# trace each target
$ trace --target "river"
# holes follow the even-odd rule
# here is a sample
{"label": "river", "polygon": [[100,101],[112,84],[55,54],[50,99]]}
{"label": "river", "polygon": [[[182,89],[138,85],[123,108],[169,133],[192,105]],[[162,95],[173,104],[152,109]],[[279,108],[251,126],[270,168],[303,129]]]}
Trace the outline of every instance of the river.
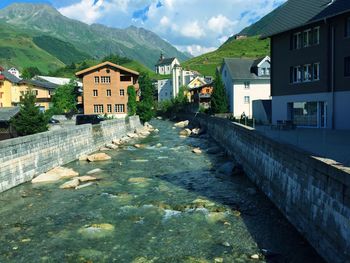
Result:
{"label": "river", "polygon": [[[201,138],[180,138],[172,123],[167,121],[154,120],[152,124],[161,131],[136,142],[143,144],[145,148],[137,149],[130,144],[121,149],[106,152],[113,158],[109,161],[97,163],[76,161],[66,165],[83,175],[89,171],[98,168],[103,170],[97,175],[101,180],[91,186],[76,190],[64,190],[58,188],[63,182],[47,184],[35,184],[27,183],[0,194],[0,262],[131,262],[135,263],[158,262],[304,262],[324,262],[298,233],[269,200],[243,175],[233,176],[218,172],[219,168],[230,160],[223,154],[196,154],[191,151],[194,147],[199,146],[204,149],[214,146],[214,142]],[[252,255],[259,256],[259,259],[251,259]]]}

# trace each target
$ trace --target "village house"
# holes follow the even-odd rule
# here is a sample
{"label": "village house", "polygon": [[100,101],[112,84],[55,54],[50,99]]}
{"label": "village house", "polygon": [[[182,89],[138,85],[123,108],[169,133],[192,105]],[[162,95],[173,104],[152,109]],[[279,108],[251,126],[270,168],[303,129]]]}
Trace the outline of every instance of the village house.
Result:
{"label": "village house", "polygon": [[130,69],[120,66],[110,62],[105,62],[76,73],[77,77],[82,79],[83,85],[83,96],[84,114],[100,114],[113,115],[121,117],[127,115],[127,105],[128,99],[127,88],[133,85],[137,92],[139,91],[139,85],[138,83],[139,73]]}
{"label": "village house", "polygon": [[234,58],[224,58],[220,71],[228,98],[229,106],[229,110],[235,117],[239,117],[243,114],[246,116],[251,118],[253,114],[252,102],[255,100],[263,100],[270,99],[270,58],[268,56],[256,60],[252,59]]}
{"label": "village house", "polygon": [[20,78],[20,74],[19,70],[18,70],[14,67],[13,67],[9,69],[8,72],[13,75],[17,77],[18,78]]}
{"label": "village house", "polygon": [[299,127],[325,128],[336,129],[350,129],[350,121],[349,117],[350,105],[350,0],[301,0],[299,1],[289,1],[279,8],[274,19],[264,30],[263,37],[271,39],[272,73],[271,91],[272,95],[272,120],[273,124],[289,121]]}
{"label": "village house", "polygon": [[17,136],[16,132],[11,125],[11,119],[17,116],[20,110],[20,107],[0,107],[0,141],[3,140],[12,138]]}
{"label": "village house", "polygon": [[213,92],[213,82],[209,82],[202,85],[193,87],[194,88],[189,89],[189,93],[191,94],[191,102],[204,108],[205,109],[209,109],[211,104],[211,96]]}
{"label": "village house", "polygon": [[32,80],[23,80],[18,78],[2,68],[0,70],[0,107],[8,107],[19,106],[21,99],[26,92],[32,91],[36,96],[36,103],[43,112],[51,107],[52,95],[53,96],[55,89],[59,86],[52,83],[48,83],[40,81]]}
{"label": "village house", "polygon": [[175,65],[180,65],[180,63],[178,59],[174,57],[172,58],[165,58],[162,52],[160,58],[155,66],[155,72],[160,75],[168,75],[172,74],[172,71]]}

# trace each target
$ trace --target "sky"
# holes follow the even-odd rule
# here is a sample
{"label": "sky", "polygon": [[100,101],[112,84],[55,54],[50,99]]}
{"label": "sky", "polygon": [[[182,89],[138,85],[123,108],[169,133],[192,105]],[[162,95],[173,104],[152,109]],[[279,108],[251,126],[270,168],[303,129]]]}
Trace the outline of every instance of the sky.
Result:
{"label": "sky", "polygon": [[89,24],[98,23],[117,28],[125,28],[131,25],[144,28],[152,31],[182,51],[188,52],[195,56],[214,50],[227,40],[228,37],[239,32],[245,27],[255,22],[287,0],[20,0],[0,0],[0,8],[16,2],[48,3],[55,7],[64,15],[70,18],[76,19]]}

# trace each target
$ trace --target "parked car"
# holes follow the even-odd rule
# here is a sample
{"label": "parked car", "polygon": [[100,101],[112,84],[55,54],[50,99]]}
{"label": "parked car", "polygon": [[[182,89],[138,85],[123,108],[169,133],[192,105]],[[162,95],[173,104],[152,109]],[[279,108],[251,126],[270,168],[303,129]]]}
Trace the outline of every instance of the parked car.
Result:
{"label": "parked car", "polygon": [[89,124],[98,124],[102,121],[104,121],[104,118],[102,116],[98,115],[97,115],[91,114],[93,115],[77,115],[76,118],[76,125]]}

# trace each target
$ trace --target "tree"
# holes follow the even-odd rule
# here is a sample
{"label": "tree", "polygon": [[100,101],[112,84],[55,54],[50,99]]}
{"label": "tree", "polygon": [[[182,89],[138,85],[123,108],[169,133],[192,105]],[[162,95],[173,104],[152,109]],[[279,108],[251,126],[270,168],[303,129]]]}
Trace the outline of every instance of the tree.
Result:
{"label": "tree", "polygon": [[181,86],[179,89],[179,93],[177,95],[175,99],[175,103],[182,104],[184,104],[188,102],[187,95],[187,87],[185,86]]}
{"label": "tree", "polygon": [[20,136],[24,136],[33,134],[43,132],[48,130],[48,119],[43,112],[41,112],[39,108],[35,105],[36,97],[34,93],[30,89],[24,96],[21,102],[19,114],[11,119],[11,124]]}
{"label": "tree", "polygon": [[37,75],[41,75],[41,71],[36,67],[26,67],[28,68],[24,68],[24,69],[21,76],[24,79],[31,79],[35,76]]}
{"label": "tree", "polygon": [[139,80],[139,83],[141,91],[141,100],[142,101],[137,104],[137,113],[142,121],[145,122],[151,120],[155,113],[154,109],[155,107],[154,96],[155,92],[154,87],[150,78],[147,73],[141,73]]}
{"label": "tree", "polygon": [[219,72],[216,72],[216,76],[213,85],[214,86],[213,91],[211,98],[211,109],[213,113],[226,113],[228,110],[228,103],[227,96],[224,85],[222,81],[221,76]]}
{"label": "tree", "polygon": [[136,114],[137,106],[136,97],[137,99],[136,91],[134,86],[128,86],[127,90],[128,98],[128,105],[127,103],[128,110],[128,115],[130,116],[134,116]]}
{"label": "tree", "polygon": [[76,103],[77,105],[77,98],[76,83],[74,79],[71,79],[69,83],[61,86],[57,88],[54,95],[52,100],[53,104],[53,110],[52,110],[54,114],[64,114],[73,113],[77,112]]}

